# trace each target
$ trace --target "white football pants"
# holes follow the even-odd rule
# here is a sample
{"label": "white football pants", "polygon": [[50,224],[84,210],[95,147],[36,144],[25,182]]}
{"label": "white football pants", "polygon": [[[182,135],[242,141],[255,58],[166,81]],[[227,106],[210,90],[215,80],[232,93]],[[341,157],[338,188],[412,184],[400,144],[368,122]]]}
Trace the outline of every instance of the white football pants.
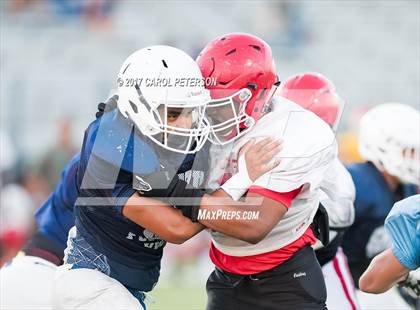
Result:
{"label": "white football pants", "polygon": [[327,308],[330,310],[352,310],[361,309],[358,302],[354,284],[348,266],[347,259],[341,248],[339,248],[334,259],[323,266],[322,270],[324,277],[327,290]]}
{"label": "white football pants", "polygon": [[97,270],[87,269],[81,268],[77,269],[73,269],[68,265],[64,265],[57,268],[54,280],[52,301],[54,310],[69,310],[73,309],[94,310],[111,309],[144,310],[143,306],[139,302],[121,283]]}
{"label": "white football pants", "polygon": [[15,309],[24,310],[28,309],[32,310],[39,309],[51,309],[51,292],[55,271],[57,267],[53,264],[41,258],[32,256],[18,256],[12,260],[10,264],[5,265],[0,271],[0,309],[4,310]]}

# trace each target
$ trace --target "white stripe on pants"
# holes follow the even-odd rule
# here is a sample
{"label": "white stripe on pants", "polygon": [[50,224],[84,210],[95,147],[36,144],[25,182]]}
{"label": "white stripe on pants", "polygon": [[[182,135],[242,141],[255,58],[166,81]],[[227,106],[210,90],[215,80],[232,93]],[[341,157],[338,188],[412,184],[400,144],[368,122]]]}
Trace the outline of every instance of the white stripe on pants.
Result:
{"label": "white stripe on pants", "polygon": [[341,248],[339,248],[333,260],[324,265],[322,268],[327,290],[327,308],[333,310],[352,310],[361,309],[358,302],[353,281],[349,270],[346,257]]}

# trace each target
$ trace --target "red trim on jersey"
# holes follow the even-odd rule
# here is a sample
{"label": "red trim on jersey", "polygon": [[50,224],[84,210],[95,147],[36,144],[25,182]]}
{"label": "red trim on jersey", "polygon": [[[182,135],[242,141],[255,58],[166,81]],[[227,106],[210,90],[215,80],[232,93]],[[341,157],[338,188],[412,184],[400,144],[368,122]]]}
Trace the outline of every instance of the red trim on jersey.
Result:
{"label": "red trim on jersey", "polygon": [[295,241],[284,247],[270,252],[249,256],[231,256],[223,253],[215,247],[212,242],[210,249],[210,257],[212,261],[216,266],[225,271],[230,273],[244,275],[256,274],[273,268],[281,264],[290,258],[299,250],[305,246],[315,244],[316,239],[310,226],[302,236]]}
{"label": "red trim on jersey", "polygon": [[283,192],[281,193],[270,190],[262,187],[256,186],[251,186],[248,191],[248,193],[255,193],[260,195],[271,199],[277,201],[281,203],[288,209],[290,208],[292,201],[299,193],[302,187],[300,187],[297,189],[287,192]]}

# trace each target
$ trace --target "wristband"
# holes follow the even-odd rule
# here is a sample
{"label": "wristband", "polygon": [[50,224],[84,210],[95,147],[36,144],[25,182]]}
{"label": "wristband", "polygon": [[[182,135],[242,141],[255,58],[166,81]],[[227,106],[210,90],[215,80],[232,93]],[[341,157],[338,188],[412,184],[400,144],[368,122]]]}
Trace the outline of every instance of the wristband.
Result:
{"label": "wristband", "polygon": [[236,201],[240,199],[252,185],[253,181],[249,177],[246,165],[245,156],[240,156],[238,162],[239,171],[224,183],[221,187],[232,199]]}

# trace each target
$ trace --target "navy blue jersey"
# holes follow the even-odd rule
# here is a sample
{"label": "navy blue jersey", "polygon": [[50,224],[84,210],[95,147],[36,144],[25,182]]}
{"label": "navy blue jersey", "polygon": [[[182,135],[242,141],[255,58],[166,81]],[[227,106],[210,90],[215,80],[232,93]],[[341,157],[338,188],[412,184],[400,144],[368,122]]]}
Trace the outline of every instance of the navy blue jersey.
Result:
{"label": "navy blue jersey", "polygon": [[[35,218],[37,225],[37,233],[42,235],[47,242],[51,243],[48,245],[44,244],[48,250],[54,249],[53,251],[61,260],[66,246],[68,233],[75,221],[73,213],[73,208],[77,198],[78,193],[76,177],[80,155],[78,154],[72,158],[63,170],[61,174],[61,178],[54,191],[43,204],[35,213]],[[39,242],[34,246],[39,247],[43,247]]]}
{"label": "navy blue jersey", "polygon": [[355,220],[353,225],[346,231],[342,245],[344,251],[347,256],[349,265],[355,284],[358,285],[358,279],[368,266],[373,257],[384,250],[390,247],[390,241],[386,234],[384,227],[384,222],[394,203],[404,198],[408,197],[417,193],[417,186],[413,185],[399,185],[394,193],[391,191],[382,174],[371,162],[359,163],[349,165],[347,168],[351,175],[355,185],[356,191],[356,198],[354,203],[355,211]]}
{"label": "navy blue jersey", "polygon": [[130,289],[145,291],[151,290],[158,280],[160,269],[160,263],[165,242],[152,233],[128,219],[122,213],[122,208],[130,197],[135,193],[133,186],[133,176],[139,176],[146,177],[158,171],[165,170],[177,171],[188,183],[198,186],[204,179],[205,166],[207,155],[200,162],[192,155],[186,155],[170,152],[159,147],[146,137],[142,136],[129,120],[125,119],[116,109],[105,114],[90,124],[85,133],[77,177],[79,196],[75,206],[77,234],[81,237],[92,247],[95,252],[103,255],[107,265],[107,273]]}

